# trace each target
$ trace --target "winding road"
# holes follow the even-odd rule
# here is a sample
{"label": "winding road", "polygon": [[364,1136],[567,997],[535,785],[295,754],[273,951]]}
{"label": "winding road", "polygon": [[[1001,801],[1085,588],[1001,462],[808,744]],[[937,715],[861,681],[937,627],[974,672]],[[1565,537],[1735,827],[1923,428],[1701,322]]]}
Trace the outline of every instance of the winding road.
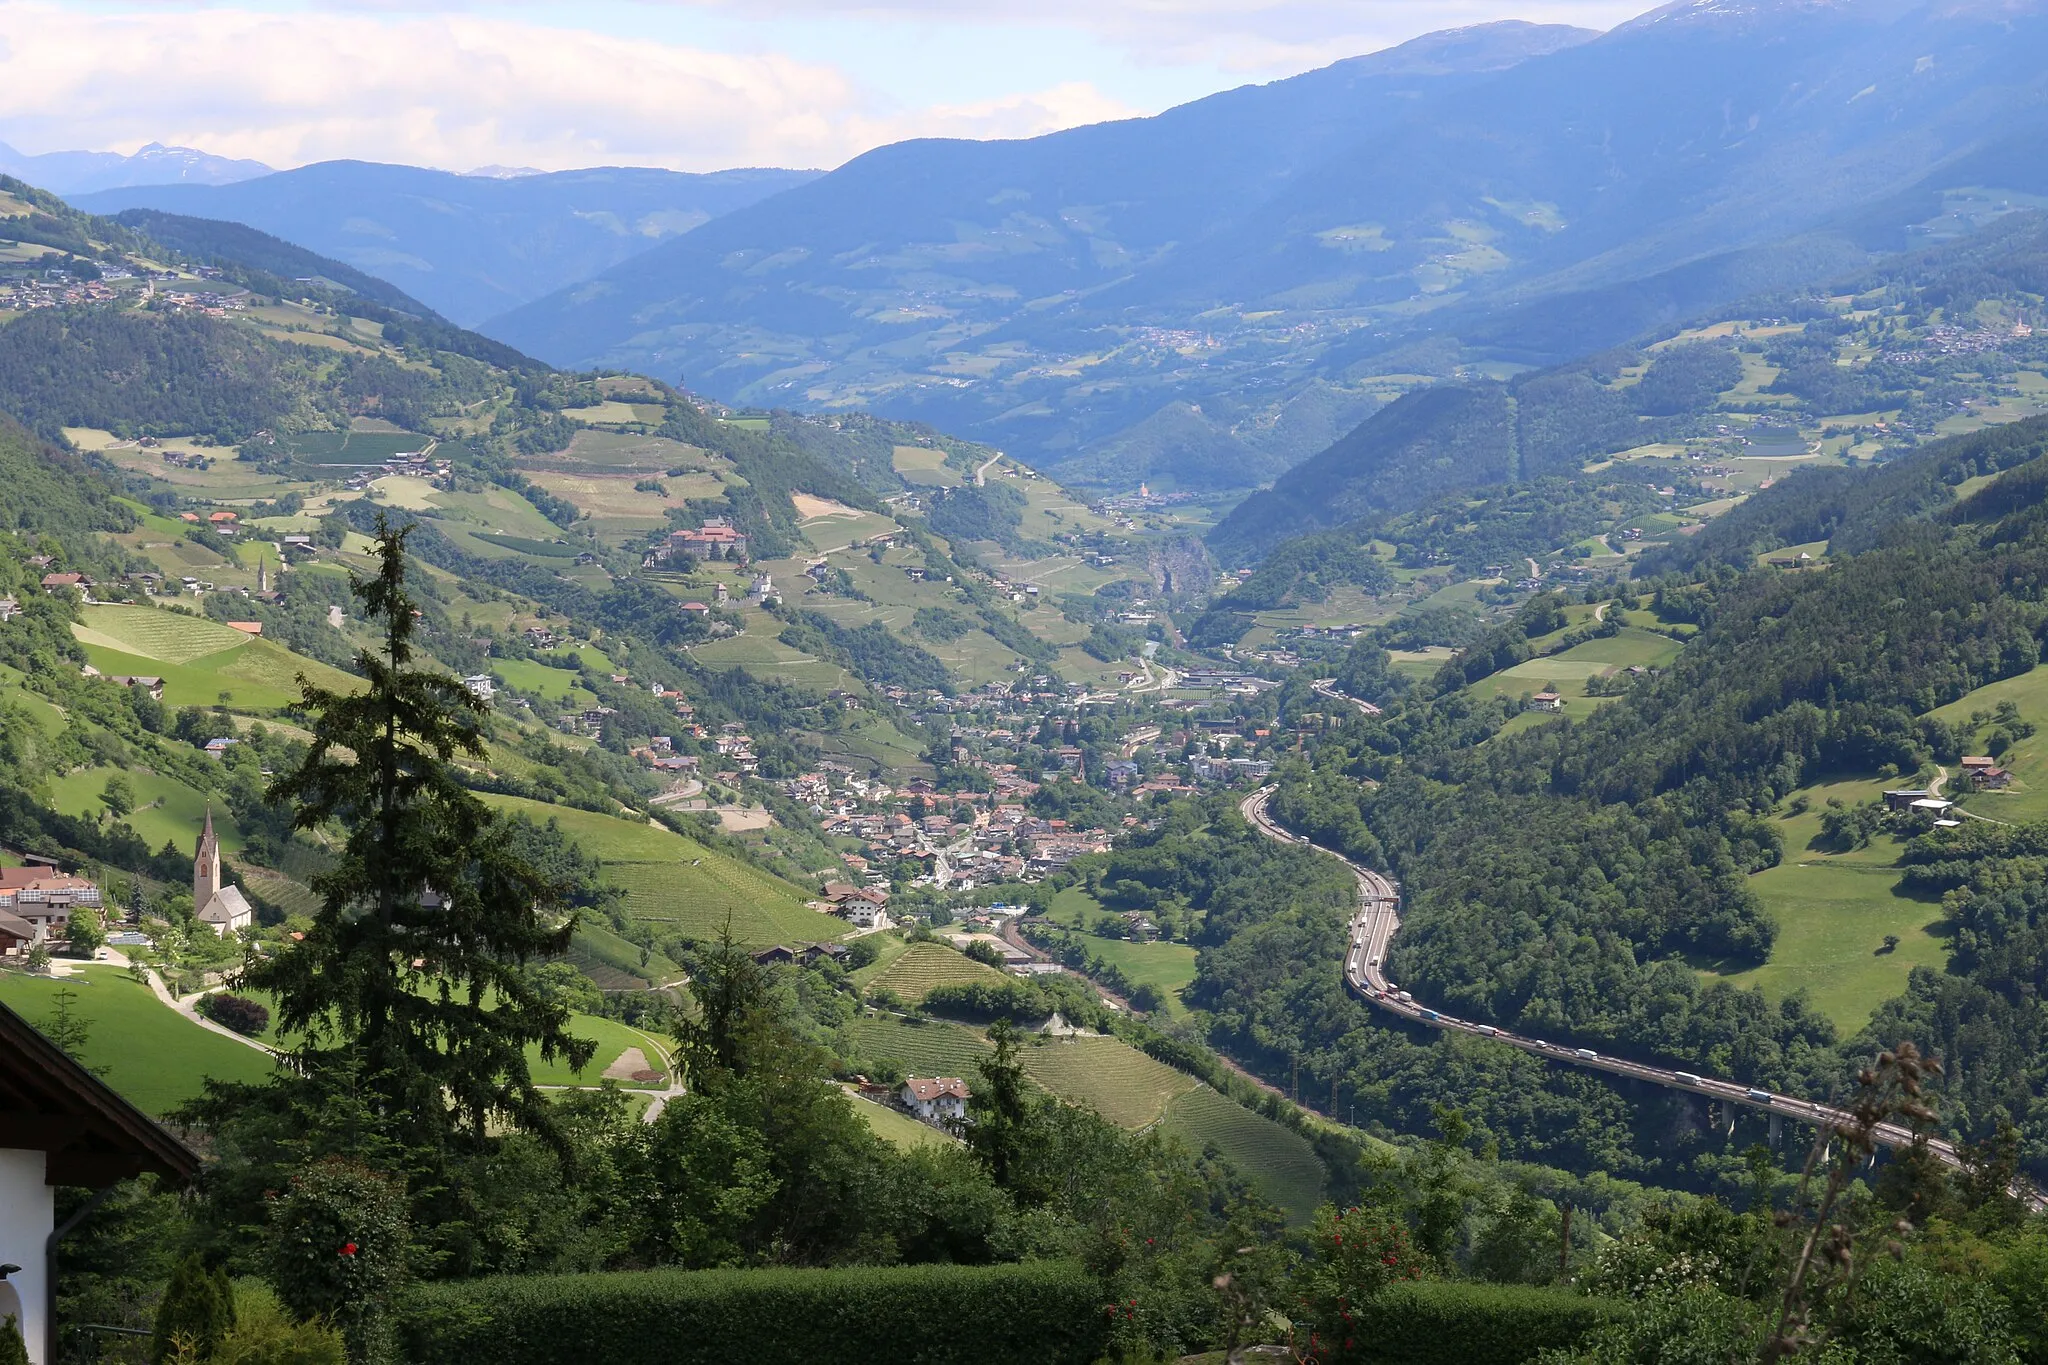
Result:
{"label": "winding road", "polygon": [[[1551,1041],[1453,1017],[1422,1004],[1387,978],[1383,965],[1391,939],[1399,927],[1399,886],[1393,880],[1281,827],[1266,811],[1275,788],[1267,785],[1250,794],[1239,806],[1246,820],[1269,839],[1312,848],[1345,863],[1359,881],[1360,906],[1351,921],[1344,970],[1345,983],[1361,1000],[1407,1021],[1442,1030],[1478,1035],[1556,1063],[1604,1072],[1750,1108],[1832,1130],[1851,1127],[1850,1113],[1794,1096],[1770,1092],[1728,1080],[1601,1055],[1590,1049]],[[1887,1123],[1876,1128],[1873,1139],[1886,1147],[1904,1147],[1914,1142],[1914,1134],[1903,1125]],[[1928,1147],[1944,1164],[1960,1168],[1962,1161],[1953,1143],[1930,1138]],[[2048,1199],[2030,1183],[2014,1191],[2037,1211],[2048,1209]]]}

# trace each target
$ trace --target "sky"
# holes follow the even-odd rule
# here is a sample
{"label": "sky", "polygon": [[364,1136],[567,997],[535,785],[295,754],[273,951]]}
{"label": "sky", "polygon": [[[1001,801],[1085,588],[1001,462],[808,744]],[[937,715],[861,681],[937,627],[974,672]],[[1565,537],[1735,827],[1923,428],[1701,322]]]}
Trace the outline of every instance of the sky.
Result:
{"label": "sky", "polygon": [[425,7],[412,0],[242,0],[212,5],[145,0],[0,0],[0,140],[27,154],[79,149],[131,152],[152,141],[287,167],[342,156],[448,168],[644,165],[699,172],[736,166],[832,167],[878,145],[913,137],[1025,137],[1085,123],[1148,114],[1221,89],[1284,77],[1440,29],[1511,18],[1608,28],[1646,7],[1642,0],[461,0]]}

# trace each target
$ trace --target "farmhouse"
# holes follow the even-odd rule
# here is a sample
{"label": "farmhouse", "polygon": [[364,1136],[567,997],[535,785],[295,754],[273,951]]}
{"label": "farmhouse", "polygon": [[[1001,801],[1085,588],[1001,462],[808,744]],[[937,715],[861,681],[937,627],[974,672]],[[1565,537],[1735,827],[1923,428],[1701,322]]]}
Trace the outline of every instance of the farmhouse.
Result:
{"label": "farmhouse", "polygon": [[1556,692],[1545,691],[1535,694],[1530,701],[1532,709],[1542,712],[1561,712],[1564,708],[1564,698]]}
{"label": "farmhouse", "polygon": [[1972,770],[1969,774],[1974,790],[2000,790],[2009,786],[2012,776],[2009,770],[1994,766]]}
{"label": "farmhouse", "polygon": [[56,1256],[55,1189],[62,1185],[103,1190],[148,1171],[180,1185],[197,1173],[199,1158],[5,1005],[0,1005],[0,1111],[8,1119],[0,1134],[0,1263],[9,1267],[0,1285],[0,1319],[15,1316],[31,1363],[49,1365],[57,1359],[55,1325],[48,1312],[56,1297],[53,1279]]}
{"label": "farmhouse", "polygon": [[938,1126],[965,1122],[969,1089],[964,1080],[956,1077],[944,1077],[923,1079],[911,1077],[904,1082],[899,1095],[904,1107],[921,1121]]}

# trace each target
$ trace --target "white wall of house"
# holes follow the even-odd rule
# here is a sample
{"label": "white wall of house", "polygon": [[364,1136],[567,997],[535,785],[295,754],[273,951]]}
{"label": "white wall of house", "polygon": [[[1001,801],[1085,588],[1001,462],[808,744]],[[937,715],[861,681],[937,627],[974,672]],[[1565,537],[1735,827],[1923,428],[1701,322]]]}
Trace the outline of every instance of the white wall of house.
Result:
{"label": "white wall of house", "polygon": [[54,1225],[54,1191],[45,1183],[46,1157],[42,1151],[0,1148],[0,1263],[12,1263],[23,1267],[6,1280],[20,1300],[21,1328],[31,1363],[46,1365],[44,1354],[46,1284],[45,1242]]}

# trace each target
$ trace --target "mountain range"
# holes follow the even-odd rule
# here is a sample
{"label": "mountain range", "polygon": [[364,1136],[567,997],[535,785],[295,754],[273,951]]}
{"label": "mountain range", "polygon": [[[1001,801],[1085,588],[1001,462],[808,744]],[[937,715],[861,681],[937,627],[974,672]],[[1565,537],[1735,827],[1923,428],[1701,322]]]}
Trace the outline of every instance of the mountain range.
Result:
{"label": "mountain range", "polygon": [[78,208],[104,215],[142,207],[197,218],[236,221],[377,275],[463,326],[577,283],[723,214],[812,179],[814,171],[735,170],[699,175],[644,168],[599,168],[547,174],[458,174],[430,169],[352,161],[329,161],[224,185],[156,184],[66,195]]}
{"label": "mountain range", "polygon": [[914,141],[883,148],[482,325],[492,335],[557,362],[639,368],[736,403],[866,408],[975,436],[1065,477],[1109,485],[1248,487],[1324,447],[1376,406],[1427,378],[1567,357],[1716,301],[1832,274],[2048,192],[2041,131],[2048,100],[2048,23],[2039,5],[1685,2],[1600,34],[1512,23],[1440,34],[1273,84],[1230,91],[1159,115],[1011,142]]}
{"label": "mountain range", "polygon": [[144,185],[175,184],[219,185],[271,174],[271,168],[258,161],[222,157],[191,148],[166,146],[152,142],[130,156],[112,152],[66,151],[30,155],[0,142],[0,172],[64,195]]}

